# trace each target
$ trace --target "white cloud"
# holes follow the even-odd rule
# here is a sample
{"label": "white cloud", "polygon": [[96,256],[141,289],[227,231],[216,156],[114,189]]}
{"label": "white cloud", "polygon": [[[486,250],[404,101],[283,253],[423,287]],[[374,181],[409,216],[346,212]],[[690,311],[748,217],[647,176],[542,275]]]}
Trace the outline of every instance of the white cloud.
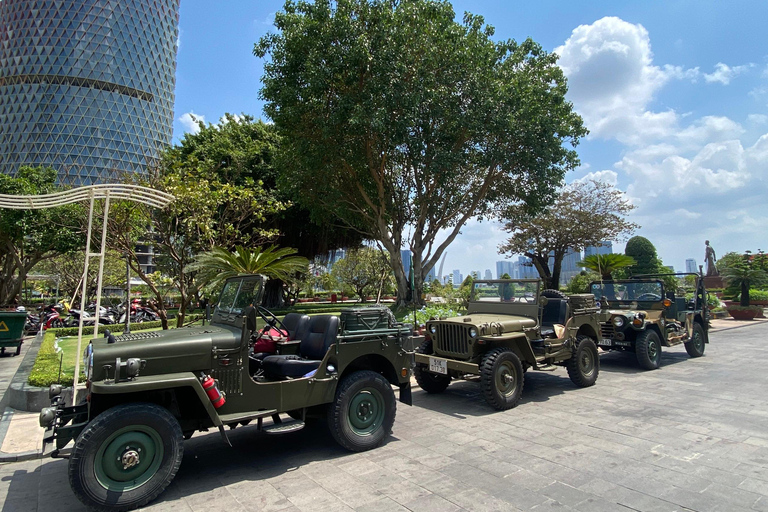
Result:
{"label": "white cloud", "polygon": [[187,112],[180,116],[178,120],[181,124],[183,128],[185,133],[197,134],[201,130],[197,122],[205,122],[205,117],[202,115],[195,114],[192,112]]}
{"label": "white cloud", "polygon": [[738,66],[731,67],[719,61],[715,66],[714,72],[710,74],[703,74],[704,78],[707,83],[712,83],[716,82],[724,85],[728,85],[732,79],[741,74],[745,73],[750,68],[755,66],[752,63]]}
{"label": "white cloud", "polygon": [[616,186],[618,182],[618,175],[615,171],[609,170],[604,170],[600,171],[596,171],[590,172],[581,178],[572,181],[574,182],[601,181],[606,183],[612,186]]}
{"label": "white cloud", "polygon": [[747,122],[754,125],[759,125],[768,124],[768,115],[760,114],[751,114],[747,116]]}
{"label": "white cloud", "polygon": [[674,111],[652,112],[646,108],[656,94],[670,79],[688,79],[695,80],[699,73],[697,68],[687,69],[677,66],[655,66],[648,32],[642,25],[629,23],[616,17],[605,17],[589,25],[579,25],[564,44],[554,50],[560,57],[559,63],[569,80],[569,96],[579,113],[583,116],[592,136],[615,139],[628,144],[639,145],[666,137],[677,129],[678,116]]}

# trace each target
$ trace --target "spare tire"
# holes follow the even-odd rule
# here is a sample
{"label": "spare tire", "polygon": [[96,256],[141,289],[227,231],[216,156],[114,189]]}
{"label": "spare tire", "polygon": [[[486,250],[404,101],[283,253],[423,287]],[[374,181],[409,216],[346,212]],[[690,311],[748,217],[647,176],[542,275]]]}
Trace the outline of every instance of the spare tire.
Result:
{"label": "spare tire", "polygon": [[541,292],[541,296],[543,296],[549,298],[567,299],[568,298],[566,294],[558,290],[552,289],[546,289]]}

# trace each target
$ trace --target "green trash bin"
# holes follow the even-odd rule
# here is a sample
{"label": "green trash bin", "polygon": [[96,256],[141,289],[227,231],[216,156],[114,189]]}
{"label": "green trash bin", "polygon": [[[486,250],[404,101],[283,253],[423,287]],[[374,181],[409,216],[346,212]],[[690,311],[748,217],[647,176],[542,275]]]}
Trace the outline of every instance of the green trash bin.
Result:
{"label": "green trash bin", "polygon": [[21,346],[23,342],[23,333],[27,315],[26,313],[14,312],[0,312],[0,353],[4,353],[7,346],[16,348],[15,355],[19,355],[21,350]]}

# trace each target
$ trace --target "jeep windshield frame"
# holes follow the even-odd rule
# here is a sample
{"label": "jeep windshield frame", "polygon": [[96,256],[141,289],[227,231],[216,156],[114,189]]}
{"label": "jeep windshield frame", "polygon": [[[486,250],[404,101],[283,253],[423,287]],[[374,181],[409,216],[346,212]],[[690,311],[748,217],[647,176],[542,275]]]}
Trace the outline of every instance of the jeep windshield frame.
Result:
{"label": "jeep windshield frame", "polygon": [[220,314],[229,315],[233,314],[238,315],[242,313],[247,306],[260,304],[263,291],[263,287],[264,279],[260,276],[243,276],[235,278],[231,278],[226,281],[215,309],[215,314]]}
{"label": "jeep windshield frame", "polygon": [[636,302],[662,302],[665,297],[664,286],[663,281],[656,279],[631,279],[627,280],[608,280],[592,282],[590,285],[590,291],[595,297],[598,302],[607,300],[611,303],[630,304]]}
{"label": "jeep windshield frame", "polygon": [[513,303],[538,304],[541,282],[538,280],[522,280],[475,280],[472,285],[472,289],[469,302],[486,304],[491,303]]}

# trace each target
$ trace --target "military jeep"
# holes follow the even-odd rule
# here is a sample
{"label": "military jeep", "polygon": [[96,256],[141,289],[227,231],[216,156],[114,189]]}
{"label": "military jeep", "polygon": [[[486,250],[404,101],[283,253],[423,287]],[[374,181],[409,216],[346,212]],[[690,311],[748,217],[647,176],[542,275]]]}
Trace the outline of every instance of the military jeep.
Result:
{"label": "military jeep", "polygon": [[[607,351],[629,351],[635,353],[638,363],[642,368],[650,370],[657,369],[661,363],[662,346],[670,347],[683,343],[690,357],[703,357],[708,337],[709,320],[706,293],[702,275],[678,273],[672,274],[638,276],[628,280],[609,280],[591,283],[590,288],[600,306],[601,335],[600,348]],[[691,298],[676,296],[674,291],[665,291],[664,283],[660,278],[669,275],[679,277],[690,275],[696,276],[695,292]]]}
{"label": "military jeep", "polygon": [[419,386],[429,393],[439,393],[445,390],[452,379],[479,377],[484,396],[489,405],[499,410],[515,407],[521,398],[524,381],[524,372],[529,369],[547,371],[555,370],[557,366],[565,366],[570,378],[579,387],[593,386],[599,374],[599,361],[596,343],[600,336],[596,304],[592,295],[573,295],[568,297],[556,290],[540,290],[540,280],[478,280],[473,283],[466,316],[429,320],[426,325],[428,337],[416,352],[414,373]]}
{"label": "military jeep", "polygon": [[[230,444],[224,426],[233,428],[255,422],[257,429],[271,435],[296,431],[313,417],[325,416],[334,439],[347,450],[364,451],[380,445],[391,432],[397,408],[392,386],[398,386],[400,402],[411,404],[410,379],[413,361],[405,347],[411,327],[380,322],[370,327],[352,322],[340,330],[340,317],[328,315],[286,317],[282,321],[263,308],[251,306],[260,303],[264,287],[263,276],[243,276],[227,280],[208,326],[93,338],[85,352],[86,394],[84,404],[65,406],[59,386],[51,386],[52,406],[40,412],[40,425],[46,428],[44,446],[55,442],[54,457],[69,457],[69,479],[75,495],[88,506],[98,510],[128,510],[143,506],[159,495],[173,479],[182,461],[184,443],[194,432],[217,428],[224,442]],[[253,345],[269,332],[276,332],[276,354],[254,354]],[[264,329],[257,329],[257,315],[262,317]]]}

